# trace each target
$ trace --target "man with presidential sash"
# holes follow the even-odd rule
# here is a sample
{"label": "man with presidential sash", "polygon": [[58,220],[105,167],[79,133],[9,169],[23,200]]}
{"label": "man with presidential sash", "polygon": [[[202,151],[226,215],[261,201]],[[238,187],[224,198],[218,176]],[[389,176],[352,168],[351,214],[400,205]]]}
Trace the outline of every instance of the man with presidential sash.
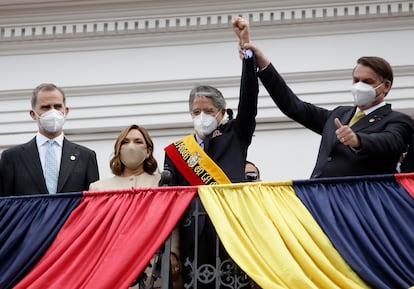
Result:
{"label": "man with presidential sash", "polygon": [[[176,141],[165,148],[165,158],[164,169],[171,172],[171,178],[168,185],[187,186],[222,184],[246,181],[244,170],[247,153],[256,125],[255,118],[257,113],[258,87],[256,72],[255,58],[251,51],[246,51],[243,62],[238,109],[235,118],[226,117],[226,102],[222,94],[217,88],[206,85],[197,86],[191,90],[189,98],[189,111],[193,119],[194,133]],[[202,270],[204,265],[214,266],[216,262],[216,234],[214,228],[204,210],[200,201],[197,197],[192,203],[180,222],[180,257],[183,267],[184,283],[188,285],[194,272]],[[198,279],[197,288],[216,288],[213,280],[209,280],[208,274],[204,274],[205,280]],[[235,25],[234,30],[243,39],[242,31]],[[195,241],[198,246],[198,255],[194,256]],[[227,255],[222,247],[220,257]],[[203,212],[200,214],[193,214],[197,211]],[[250,39],[245,39],[246,44]],[[194,234],[196,229],[199,234]],[[256,85],[249,85],[256,82]]]}

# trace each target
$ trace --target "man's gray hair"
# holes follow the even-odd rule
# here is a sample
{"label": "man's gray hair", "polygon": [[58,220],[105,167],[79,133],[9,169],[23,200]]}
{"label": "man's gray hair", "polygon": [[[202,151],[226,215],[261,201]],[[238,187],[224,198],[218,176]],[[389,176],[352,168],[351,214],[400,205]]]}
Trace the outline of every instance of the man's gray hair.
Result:
{"label": "man's gray hair", "polygon": [[189,108],[190,112],[192,112],[192,108],[195,97],[202,96],[210,98],[213,102],[215,107],[219,110],[226,108],[226,102],[222,94],[219,90],[214,87],[205,85],[201,85],[193,88],[190,93],[189,100]]}

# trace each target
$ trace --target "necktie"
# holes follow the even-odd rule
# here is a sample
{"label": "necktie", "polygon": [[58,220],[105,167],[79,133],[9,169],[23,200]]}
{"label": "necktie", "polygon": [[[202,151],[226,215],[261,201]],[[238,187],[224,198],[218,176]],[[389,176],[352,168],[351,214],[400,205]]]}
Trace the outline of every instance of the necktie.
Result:
{"label": "necktie", "polygon": [[359,111],[355,114],[354,115],[350,121],[348,125],[351,126],[353,125],[358,121],[365,116],[365,113],[363,111]]}
{"label": "necktie", "polygon": [[57,190],[58,174],[59,172],[57,162],[57,158],[53,147],[55,142],[54,140],[48,140],[47,143],[47,148],[45,158],[45,179],[47,187],[49,194],[55,194]]}

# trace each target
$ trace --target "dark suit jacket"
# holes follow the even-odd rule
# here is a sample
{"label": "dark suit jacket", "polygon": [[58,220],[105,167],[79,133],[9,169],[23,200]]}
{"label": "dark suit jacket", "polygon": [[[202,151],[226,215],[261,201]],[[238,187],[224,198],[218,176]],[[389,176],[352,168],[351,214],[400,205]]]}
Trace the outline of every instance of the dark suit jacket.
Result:
{"label": "dark suit jacket", "polygon": [[412,119],[407,115],[392,110],[390,103],[372,112],[353,125],[352,128],[361,141],[361,146],[358,150],[354,150],[338,141],[335,133],[336,127],[333,119],[338,118],[343,124],[347,124],[355,112],[356,106],[340,106],[331,111],[300,100],[290,89],[271,63],[267,68],[259,73],[260,78],[273,100],[282,112],[292,119],[322,136],[317,161],[311,176],[313,178],[341,176],[350,176],[395,173],[398,160],[403,152],[405,152],[413,134],[414,126]]}
{"label": "dark suit jacket", "polygon": [[[0,163],[0,171],[2,182],[2,196],[21,195],[48,194],[36,142],[36,138],[33,139],[27,143],[19,145],[4,151],[1,156]],[[72,142],[64,138],[62,151],[62,155],[57,192],[77,192],[89,189],[89,184],[99,179],[98,167],[95,152],[85,147]]]}

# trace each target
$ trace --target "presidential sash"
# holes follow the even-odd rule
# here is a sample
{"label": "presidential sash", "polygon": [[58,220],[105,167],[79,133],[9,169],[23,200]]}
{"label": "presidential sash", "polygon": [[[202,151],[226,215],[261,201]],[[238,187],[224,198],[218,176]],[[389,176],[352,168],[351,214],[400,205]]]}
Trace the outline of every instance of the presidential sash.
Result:
{"label": "presidential sash", "polygon": [[178,170],[190,184],[194,186],[199,185],[206,185],[227,184],[231,182],[222,170],[204,151],[196,141],[193,135],[189,135],[169,145],[164,149],[166,153]]}

